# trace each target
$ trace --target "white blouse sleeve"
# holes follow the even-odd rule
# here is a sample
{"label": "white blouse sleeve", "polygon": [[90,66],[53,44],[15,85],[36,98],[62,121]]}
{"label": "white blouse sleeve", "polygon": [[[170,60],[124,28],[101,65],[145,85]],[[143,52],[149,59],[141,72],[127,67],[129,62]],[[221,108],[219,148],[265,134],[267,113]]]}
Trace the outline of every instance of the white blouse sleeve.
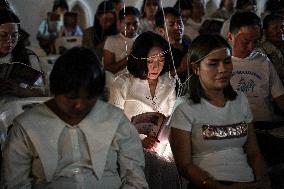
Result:
{"label": "white blouse sleeve", "polygon": [[148,185],[145,178],[144,171],[145,162],[143,150],[142,145],[138,136],[138,133],[136,129],[129,121],[124,115],[118,127],[118,131],[116,135],[115,140],[119,145],[119,149],[118,162],[122,184],[121,189],[136,189],[138,188],[143,189],[147,189]]}
{"label": "white blouse sleeve", "polygon": [[192,126],[192,124],[187,114],[187,113],[184,108],[189,105],[185,103],[187,103],[187,102],[180,104],[174,111],[170,121],[170,127],[176,128],[182,130],[188,131],[191,132]]}
{"label": "white blouse sleeve", "polygon": [[109,103],[110,103],[121,109],[124,109],[125,101],[126,101],[127,89],[128,78],[125,79],[121,77],[117,77],[113,83],[113,84],[110,88],[110,96]]}
{"label": "white blouse sleeve", "polygon": [[2,168],[1,173],[2,173],[1,184],[5,188],[25,189],[32,188],[32,178],[30,177],[32,170],[32,145],[27,135],[24,131],[21,126],[14,123],[9,133],[4,149]]}

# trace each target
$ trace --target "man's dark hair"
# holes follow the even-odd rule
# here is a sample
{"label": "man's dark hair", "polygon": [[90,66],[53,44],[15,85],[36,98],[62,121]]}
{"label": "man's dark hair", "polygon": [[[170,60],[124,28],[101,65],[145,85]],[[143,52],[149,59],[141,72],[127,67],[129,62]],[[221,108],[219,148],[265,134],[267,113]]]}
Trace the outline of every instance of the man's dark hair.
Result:
{"label": "man's dark hair", "polygon": [[235,8],[239,10],[241,10],[250,5],[257,5],[257,4],[256,0],[237,0]]}
{"label": "man's dark hair", "polygon": [[95,53],[91,50],[84,47],[74,47],[66,52],[57,59],[50,75],[50,90],[53,95],[57,95],[64,94],[73,93],[77,94],[82,88],[87,90],[90,97],[99,96],[103,93],[105,85],[105,72],[103,68],[101,63]]}
{"label": "man's dark hair", "polygon": [[250,26],[258,26],[261,30],[262,26],[261,24],[261,20],[255,13],[249,12],[236,12],[236,13],[232,15],[230,22],[229,31],[234,34],[238,33],[241,27]]}
{"label": "man's dark hair", "polygon": [[181,15],[178,11],[178,10],[172,7],[167,7],[163,8],[163,10],[159,10],[156,14],[155,17],[155,21],[156,27],[158,27],[163,28],[165,23],[165,17],[168,15],[172,15],[176,17],[181,17]]}
{"label": "man's dark hair", "polygon": [[123,7],[119,12],[119,19],[121,22],[122,18],[123,20],[125,16],[132,15],[138,18],[140,17],[140,11],[136,8],[132,6],[127,6],[129,7],[125,7],[125,10]]}

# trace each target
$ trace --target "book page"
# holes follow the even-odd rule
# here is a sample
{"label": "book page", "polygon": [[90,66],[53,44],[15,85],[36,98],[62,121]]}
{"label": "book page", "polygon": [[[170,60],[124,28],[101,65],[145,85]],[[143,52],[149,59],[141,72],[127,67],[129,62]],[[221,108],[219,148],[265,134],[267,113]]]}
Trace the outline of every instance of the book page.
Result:
{"label": "book page", "polygon": [[144,134],[151,137],[158,138],[160,133],[166,122],[166,118],[163,114],[156,112],[148,112],[146,113],[140,114],[132,117],[131,120],[131,121],[137,129],[140,134]]}

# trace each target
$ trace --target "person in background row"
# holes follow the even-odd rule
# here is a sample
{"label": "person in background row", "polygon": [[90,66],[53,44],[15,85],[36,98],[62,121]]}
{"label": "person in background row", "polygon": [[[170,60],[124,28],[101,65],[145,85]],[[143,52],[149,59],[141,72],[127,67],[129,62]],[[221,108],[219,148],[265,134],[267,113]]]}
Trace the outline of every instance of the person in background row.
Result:
{"label": "person in background row", "polygon": [[103,62],[106,70],[112,72],[110,73],[116,74],[125,68],[127,64],[127,57],[129,54],[132,47],[132,45],[138,35],[139,19],[140,13],[138,9],[134,7],[125,7],[125,10],[124,8],[120,10],[119,15],[119,24],[121,29],[119,34],[111,36],[108,36],[105,42],[103,54]]}
{"label": "person in background row", "polygon": [[263,13],[262,11],[261,18],[263,18],[270,14],[277,14],[283,16],[284,16],[284,1],[282,0],[267,0],[265,4],[265,9]]}
{"label": "person in background row", "polygon": [[[19,32],[21,37],[19,38],[21,39],[19,39],[21,43],[22,41],[25,47],[27,46],[31,46],[29,45],[31,44],[29,39],[30,35],[29,33],[22,28],[19,28]],[[14,12],[10,6],[9,2],[6,0],[0,0],[0,10],[9,10],[13,12]]]}
{"label": "person in background row", "polygon": [[280,15],[276,14],[270,14],[265,17],[263,21],[263,34],[264,34],[261,41],[256,50],[261,52],[262,53],[266,54],[275,67],[276,70],[282,82],[283,85],[284,83],[284,17]]}
{"label": "person in background row", "polygon": [[[257,9],[257,1],[255,0],[236,0],[235,12],[251,12],[256,13]],[[221,35],[225,38],[227,39],[227,35],[229,31],[230,20],[231,16],[230,18],[224,21],[221,31]]]}
{"label": "person in background row", "polygon": [[[7,63],[20,62],[30,66],[39,71],[41,70],[38,57],[30,50],[25,48],[25,44],[20,39],[21,37],[19,33],[20,25],[20,20],[12,11],[5,9],[0,10],[0,63]],[[8,81],[4,80],[0,82],[0,95],[2,101],[7,97],[26,97],[39,96],[43,96],[44,92],[44,84],[41,76],[36,83],[30,88],[17,83],[15,80],[10,80]]]}
{"label": "person in background row", "polygon": [[155,25],[155,15],[161,8],[161,0],[143,0],[143,3],[140,11],[141,15],[140,23],[139,32],[140,33],[148,31],[154,31]]}
{"label": "person in background row", "polygon": [[229,18],[234,12],[234,1],[236,0],[221,0],[219,8],[213,13],[212,13],[210,17],[213,18],[218,18],[223,20],[224,21],[228,19],[229,19]]}
{"label": "person in background row", "polygon": [[183,30],[188,30],[185,32],[184,33],[184,38],[189,41],[191,41],[191,37],[188,35],[192,32],[188,32],[188,31],[192,31],[194,29],[190,27],[187,22],[190,17],[191,14],[192,4],[190,1],[184,0],[177,0],[174,6],[172,7],[175,8],[179,12],[182,18],[182,19],[184,26],[185,29]]}
{"label": "person in background row", "polygon": [[[47,18],[42,21],[41,22],[38,29],[37,35],[37,39],[39,43],[39,45],[47,54],[54,53],[55,53],[55,49],[54,44],[55,40],[59,37],[60,30],[63,25],[63,21],[64,13],[68,11],[69,7],[66,1],[64,0],[55,0],[53,4],[52,13],[49,13]],[[59,18],[57,16],[58,14]]]}
{"label": "person in background row", "polygon": [[98,5],[94,18],[94,25],[84,30],[83,33],[82,45],[95,51],[101,61],[103,55],[103,51],[104,43],[106,39],[108,36],[117,34],[117,19],[114,7],[112,2],[110,1],[103,1]]}
{"label": "person in background row", "polygon": [[181,175],[190,182],[188,188],[193,189],[265,189],[270,189],[270,181],[265,163],[258,146],[254,128],[252,124],[253,118],[246,96],[241,92],[235,92],[230,84],[230,78],[232,73],[233,67],[231,59],[231,48],[225,39],[218,35],[200,35],[190,44],[188,55],[189,67],[191,75],[188,94],[182,99],[172,115],[170,122],[171,131],[170,142],[176,164]]}
{"label": "person in background row", "polygon": [[184,27],[182,19],[180,13],[174,8],[170,7],[166,7],[162,9],[164,10],[159,10],[155,16],[156,23],[156,27],[155,31],[159,34],[166,39],[171,46],[171,52],[173,60],[174,61],[172,65],[170,65],[170,72],[173,77],[177,75],[181,80],[182,82],[185,81],[187,74],[187,65],[185,60],[185,56],[187,52],[189,44],[189,41],[183,38],[184,36]]}
{"label": "person in background row", "polygon": [[75,12],[66,12],[64,15],[63,22],[63,26],[61,28],[60,32],[59,37],[70,36],[82,36],[83,34],[83,33],[79,25],[78,24],[78,14]]}
{"label": "person in background row", "polygon": [[273,121],[275,118],[272,104],[273,100],[283,112],[284,110],[284,89],[280,79],[273,65],[266,55],[255,51],[255,49],[261,37],[261,20],[257,15],[251,12],[237,12],[231,17],[230,26],[230,31],[228,34],[228,39],[232,46],[232,59],[234,67],[231,83],[234,89],[243,92],[247,95],[254,118],[254,121]]}
{"label": "person in background row", "polygon": [[50,90],[54,97],[46,102],[26,111],[15,119],[4,148],[2,171],[1,188],[46,188],[53,189],[66,188],[70,189],[83,188],[90,189],[95,188],[148,189],[144,174],[144,157],[141,144],[137,131],[128,120],[121,110],[98,99],[105,89],[105,72],[96,55],[90,50],[83,47],[74,47],[57,59],[50,75]]}
{"label": "person in background row", "polygon": [[204,15],[205,15],[205,9],[204,0],[189,0],[190,5],[191,3],[191,8],[189,17],[186,23],[185,24],[186,26],[184,30],[185,30],[185,34],[192,40],[199,35],[199,30],[202,24],[205,20],[206,19]]}

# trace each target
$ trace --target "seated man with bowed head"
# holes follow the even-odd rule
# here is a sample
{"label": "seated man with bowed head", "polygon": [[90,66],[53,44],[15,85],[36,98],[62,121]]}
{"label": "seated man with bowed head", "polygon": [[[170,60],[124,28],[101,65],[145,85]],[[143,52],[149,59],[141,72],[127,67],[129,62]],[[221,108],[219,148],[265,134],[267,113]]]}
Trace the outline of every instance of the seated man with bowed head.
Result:
{"label": "seated man with bowed head", "polygon": [[1,185],[7,188],[47,188],[51,189],[66,188],[72,189],[77,188],[107,188],[141,189],[148,188],[144,175],[144,157],[140,140],[137,132],[121,110],[98,99],[103,92],[105,85],[105,73],[96,55],[90,50],[80,47],[75,47],[66,52],[56,61],[50,76],[50,89],[54,97],[50,100],[27,111],[15,119],[5,146],[2,168],[3,177]]}
{"label": "seated man with bowed head", "polygon": [[247,95],[251,110],[252,110],[254,121],[268,121],[270,122],[275,120],[275,116],[273,110],[272,101],[274,101],[280,109],[282,111],[284,111],[284,89],[280,79],[273,65],[267,57],[267,56],[254,50],[261,36],[261,20],[255,13],[249,12],[236,12],[231,18],[228,39],[232,46],[232,60],[234,69],[232,74],[231,83],[234,89],[243,92]]}

